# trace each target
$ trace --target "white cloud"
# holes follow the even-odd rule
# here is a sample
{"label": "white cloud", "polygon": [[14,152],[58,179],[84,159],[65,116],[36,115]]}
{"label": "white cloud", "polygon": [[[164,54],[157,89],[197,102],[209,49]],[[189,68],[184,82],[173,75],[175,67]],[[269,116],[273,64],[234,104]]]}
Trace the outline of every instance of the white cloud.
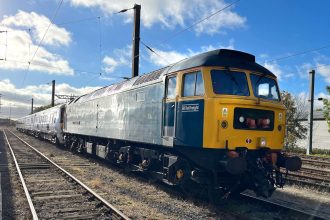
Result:
{"label": "white cloud", "polygon": [[99,79],[102,80],[108,81],[111,82],[115,82],[113,81],[118,80],[118,78],[112,77],[100,76]]}
{"label": "white cloud", "polygon": [[109,73],[114,72],[114,70],[118,67],[119,63],[120,62],[118,62],[112,58],[108,56],[106,56],[105,58],[104,56],[103,63],[107,66],[104,68],[105,72]]}
{"label": "white cloud", "polygon": [[318,62],[317,67],[317,71],[316,69],[317,73],[318,73],[324,77],[326,82],[330,84],[330,65],[319,64]]}
{"label": "white cloud", "polygon": [[[16,15],[12,16],[4,16],[4,18],[1,22],[2,26],[13,27],[20,27],[27,28],[31,29],[32,35],[36,42],[40,42],[44,35],[51,21],[44,15],[40,15],[34,12],[29,12],[31,13],[25,12],[20,10]],[[51,25],[45,37],[42,42],[45,45],[50,45],[57,46],[64,45],[68,46],[71,41],[71,34],[66,29],[59,27],[55,25]]]}
{"label": "white cloud", "polygon": [[[36,56],[34,56],[33,61],[30,65],[29,70],[44,72],[49,74],[68,75],[73,75],[74,71],[70,66],[68,61],[64,59],[59,55],[51,52],[43,46],[40,46],[37,52],[40,36],[45,31],[47,27],[40,25],[50,21],[44,15],[39,15],[33,12],[29,13],[19,11],[15,16],[6,16],[0,23],[1,30],[7,30],[7,48],[4,44],[0,44],[1,58],[6,60],[0,62],[0,69],[17,70],[27,70],[28,64],[37,50]],[[68,45],[71,41],[70,34],[64,29],[53,25],[53,27],[47,35],[43,42],[49,46]],[[36,28],[31,33],[26,29],[31,27]],[[2,34],[0,37],[4,38],[6,36]]]}
{"label": "white cloud", "polygon": [[[132,47],[131,45],[127,45],[127,46],[121,49],[115,49],[114,51],[114,55],[113,57],[109,56],[105,56],[102,61],[104,65],[103,69],[105,72],[106,73],[113,73],[118,67],[123,66],[130,66],[131,64],[131,56]],[[108,80],[112,77],[103,77],[104,79],[107,78],[106,80],[110,81]]]}
{"label": "white cloud", "polygon": [[[305,63],[299,66],[296,66],[297,71],[300,77],[304,79],[309,79],[309,72],[313,69],[315,69],[316,73],[316,78],[318,74],[324,77],[325,82],[329,84],[330,84],[330,65],[325,64],[317,62],[315,64],[309,63]],[[318,58],[314,59],[317,60],[317,59]]]}
{"label": "white cloud", "polygon": [[153,49],[157,54],[150,52],[149,53],[150,57],[149,57],[151,62],[156,65],[161,66],[166,66],[173,63],[177,62],[186,58],[190,56],[188,55],[192,53],[189,51],[185,53],[181,53],[176,51],[166,51],[155,49]]}
{"label": "white cloud", "polygon": [[269,57],[270,56],[266,53],[263,53],[259,55],[259,58],[264,59],[268,59]]}
{"label": "white cloud", "polygon": [[269,63],[266,62],[264,65],[264,67],[271,71],[271,72],[277,76],[278,80],[281,80],[283,71],[282,70],[279,65],[275,62]]}
{"label": "white cloud", "polygon": [[[31,98],[34,98],[34,106],[41,106],[45,105],[50,104],[51,100],[51,86],[46,84],[40,85],[31,85],[21,88],[17,88],[9,79],[0,80],[0,92],[2,95],[2,110],[0,116],[4,116],[8,117],[10,105],[12,110],[12,116],[16,118],[24,116],[30,112],[31,104]],[[100,88],[101,87],[85,87],[77,88],[65,83],[56,85],[56,94],[60,94],[77,95],[77,96],[82,95]],[[65,100],[59,100],[56,102],[62,102]]]}
{"label": "white cloud", "polygon": [[179,61],[196,55],[202,53],[214,50],[221,48],[222,49],[234,49],[234,41],[230,40],[228,45],[209,45],[203,46],[197,51],[196,51],[189,49],[187,51],[183,52],[179,52],[174,50],[170,50],[166,51],[158,49],[153,49],[157,54],[150,52],[149,53],[149,57],[148,61],[158,66],[167,66],[167,65],[175,63]]}
{"label": "white cloud", "polygon": [[300,78],[304,79],[308,79],[309,77],[309,73],[313,67],[314,65],[310,63],[303,63],[302,65],[298,66],[296,66],[296,69]]}
{"label": "white cloud", "polygon": [[[195,31],[200,34],[204,32],[209,34],[213,34],[225,31],[222,29],[234,29],[244,27],[246,22],[246,18],[241,16],[236,13],[229,10],[225,10],[204,22],[201,23],[196,26]],[[196,14],[201,15],[199,19],[204,18],[224,7],[228,4],[223,1],[212,0],[214,1],[197,1],[203,4],[196,7],[195,11],[192,13]]]}
{"label": "white cloud", "polygon": [[[177,1],[169,0],[136,0],[135,3],[140,4],[141,6],[141,14],[142,24],[147,27],[150,27],[155,24],[160,23],[165,28],[174,29],[176,26],[185,27],[212,14],[228,5],[224,0],[210,0],[206,1],[196,0],[175,0]],[[226,29],[232,29],[244,27],[246,22],[246,18],[239,15],[233,11],[233,7],[231,7],[195,26],[195,30],[198,34],[203,33],[212,34],[222,32]],[[100,8],[106,15],[110,16],[123,9],[132,8],[133,2],[109,0],[97,0],[93,1],[87,0],[71,0],[72,6],[95,7]],[[132,10],[125,13],[119,14],[125,17],[126,22],[132,22]]]}
{"label": "white cloud", "polygon": [[282,75],[282,77],[287,79],[290,78],[294,78],[295,74],[293,73],[288,73],[284,75]]}

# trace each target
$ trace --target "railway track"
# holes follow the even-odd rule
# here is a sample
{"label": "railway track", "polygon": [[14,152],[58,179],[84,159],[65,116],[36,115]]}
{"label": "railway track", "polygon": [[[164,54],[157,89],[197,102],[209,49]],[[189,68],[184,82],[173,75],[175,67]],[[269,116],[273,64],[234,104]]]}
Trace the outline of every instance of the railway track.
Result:
{"label": "railway track", "polygon": [[10,150],[30,208],[33,219],[123,219],[130,219],[106,201],[100,196],[61,167],[52,161],[32,146],[20,138],[10,131],[8,133],[3,130],[4,136]]}
{"label": "railway track", "polygon": [[326,168],[330,168],[330,161],[326,160],[311,159],[309,158],[301,158],[304,165],[308,165],[307,164],[312,166]]}
{"label": "railway track", "polygon": [[300,157],[304,159],[308,159],[315,160],[319,161],[330,162],[330,157],[325,157],[310,155],[299,154]]}
{"label": "railway track", "polygon": [[[330,192],[330,158],[315,156],[311,156],[300,154],[296,154],[301,158],[302,162],[302,167],[300,171],[296,172],[288,172],[287,181],[290,184],[305,186],[315,189]],[[293,155],[291,152],[289,155]],[[281,171],[285,172],[284,170]]]}
{"label": "railway track", "polygon": [[330,192],[330,180],[329,176],[325,176],[312,174],[306,174],[302,172],[289,172],[287,176],[287,183],[302,186],[306,186],[313,189],[318,189],[316,190],[321,191]]}
{"label": "railway track", "polygon": [[[221,205],[221,209],[219,215],[223,216],[224,215],[231,216],[231,219],[245,219],[246,214],[240,213],[235,214],[235,210],[239,210],[242,204],[252,204],[256,207],[263,207],[261,212],[267,212],[274,213],[274,219],[327,219],[326,217],[324,218],[314,215],[315,210],[304,211],[303,208],[298,209],[296,208],[292,208],[292,204],[288,201],[278,201],[274,202],[267,199],[263,199],[257,198],[251,195],[244,195],[244,194],[239,197],[235,198],[236,202],[240,205],[233,208],[232,211],[227,210],[226,206]],[[64,167],[73,166],[77,166],[88,167],[91,165],[84,163],[79,159],[73,159],[65,156],[61,158],[57,158],[57,163],[63,165]],[[224,202],[230,206],[230,200]],[[293,218],[285,218],[282,216],[290,216]],[[232,216],[237,216],[233,218]]]}
{"label": "railway track", "polygon": [[325,157],[310,155],[301,154],[295,153],[289,153],[291,152],[287,153],[290,156],[298,156],[302,159],[303,165],[306,164],[311,165],[325,167],[329,167],[330,169],[330,157]]}

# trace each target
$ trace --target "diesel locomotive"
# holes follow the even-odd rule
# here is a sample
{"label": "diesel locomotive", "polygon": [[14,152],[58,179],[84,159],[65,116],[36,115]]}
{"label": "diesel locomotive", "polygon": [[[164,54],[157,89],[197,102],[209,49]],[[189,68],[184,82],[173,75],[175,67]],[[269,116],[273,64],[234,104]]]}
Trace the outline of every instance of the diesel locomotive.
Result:
{"label": "diesel locomotive", "polygon": [[[285,108],[281,100],[276,76],[264,67],[256,63],[253,55],[238,51],[222,49],[197,55],[156,71],[129,79],[119,83],[104,87],[91,93],[79,97],[67,104],[58,106],[20,119],[16,129],[62,144],[73,151],[91,154],[122,165],[129,169],[145,172],[170,184],[185,186],[188,182],[192,182],[207,186],[211,190],[220,189],[226,195],[240,192],[246,189],[253,189],[258,196],[270,197],[276,187],[283,187],[284,181],[280,168],[293,171],[301,169],[301,161],[299,157],[288,157],[282,153],[285,131]],[[54,116],[43,119],[43,128],[35,118],[39,115],[49,115],[52,111]]]}

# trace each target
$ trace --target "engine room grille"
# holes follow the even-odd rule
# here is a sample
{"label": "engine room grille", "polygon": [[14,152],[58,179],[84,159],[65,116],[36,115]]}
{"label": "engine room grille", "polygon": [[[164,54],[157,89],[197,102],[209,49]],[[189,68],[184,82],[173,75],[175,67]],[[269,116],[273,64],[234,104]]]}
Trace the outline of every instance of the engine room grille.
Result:
{"label": "engine room grille", "polygon": [[165,68],[161,68],[163,69],[157,70],[148,74],[143,75],[138,78],[132,86],[137,85],[152,81],[157,80],[160,76]]}

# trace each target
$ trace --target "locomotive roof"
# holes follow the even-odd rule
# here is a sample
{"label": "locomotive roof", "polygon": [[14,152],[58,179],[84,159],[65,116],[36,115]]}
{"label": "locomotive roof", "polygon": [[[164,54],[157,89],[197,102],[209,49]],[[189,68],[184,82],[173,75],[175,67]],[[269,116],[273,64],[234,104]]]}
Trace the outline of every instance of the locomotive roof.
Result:
{"label": "locomotive roof", "polygon": [[108,95],[130,88],[137,88],[145,85],[150,84],[161,81],[164,75],[183,70],[195,67],[204,66],[218,66],[236,68],[244,69],[259,72],[265,74],[266,76],[277,77],[267,69],[260,65],[255,62],[255,56],[244,52],[234,50],[222,49],[212,51],[203,53],[183,60],[171,65],[158,70],[126,80],[122,82],[101,88],[88,94],[83,95],[79,97],[70,103],[81,102],[85,101],[99,97]]}
{"label": "locomotive roof", "polygon": [[274,74],[264,67],[255,62],[255,56],[244,52],[233,50],[223,49],[216,50],[200,54],[190,58],[185,59],[176,63],[169,69],[169,73],[191,68],[201,66],[218,66],[236,68],[244,69],[253,71],[260,72],[269,76],[276,77]]}

